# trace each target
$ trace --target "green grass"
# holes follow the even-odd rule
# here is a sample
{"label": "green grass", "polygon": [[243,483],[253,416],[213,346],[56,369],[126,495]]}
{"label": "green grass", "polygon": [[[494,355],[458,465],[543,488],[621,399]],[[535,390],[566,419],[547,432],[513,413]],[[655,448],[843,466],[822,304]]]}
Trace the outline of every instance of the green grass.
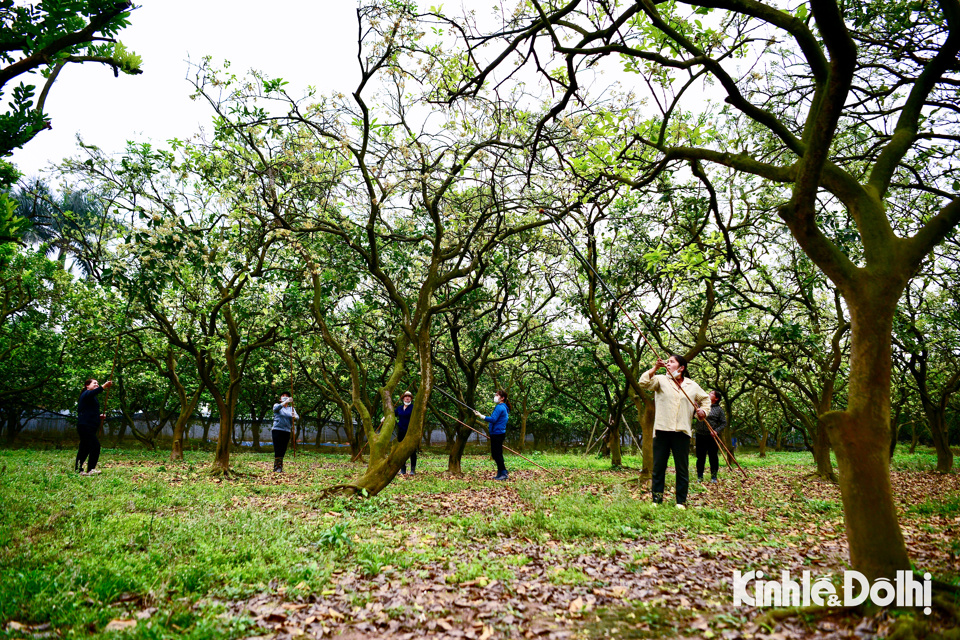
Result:
{"label": "green grass", "polygon": [[[734,499],[771,514],[764,519],[717,507],[679,511],[668,505],[655,508],[629,491],[630,471],[610,473],[609,461],[575,455],[529,454],[538,464],[561,472],[567,485],[562,492],[547,478],[511,482],[514,509],[492,518],[489,511],[436,507],[443,500],[468,500],[477,487],[476,476],[450,480],[435,473],[446,467],[446,454],[424,453],[416,481],[395,482],[373,499],[320,499],[321,488],[353,478],[359,467],[347,465],[345,456],[301,452],[284,482],[275,482],[267,471],[269,454],[237,453],[231,459],[241,478],[217,483],[204,472],[211,459],[210,452],[188,452],[183,463],[168,463],[165,452],[107,449],[102,456],[103,475],[85,479],[71,472],[74,451],[0,450],[0,637],[16,637],[6,623],[49,624],[66,638],[115,635],[102,632],[109,620],[153,606],[160,609],[149,621],[123,633],[126,638],[232,638],[255,634],[248,619],[223,617],[215,599],[239,599],[280,588],[318,594],[332,587],[335,572],[348,566],[367,579],[386,573],[399,579],[420,574],[428,563],[446,563],[447,582],[514,581],[531,559],[521,554],[494,554],[467,562],[454,554],[457,547],[494,545],[501,535],[558,545],[568,554],[584,548],[613,553],[619,541],[670,542],[679,532],[718,539],[703,544],[704,554],[722,553],[725,544],[775,545],[799,522],[843,516],[838,500],[801,496],[785,504],[785,496],[759,487]],[[641,635],[676,628],[683,620],[654,608],[632,610],[635,631]],[[743,467],[813,467],[809,453],[771,453],[764,459],[741,454]],[[960,496],[947,495],[915,505],[910,513],[955,518],[960,512]],[[565,585],[589,585],[593,580],[577,568],[559,568],[548,580]],[[894,459],[895,469],[928,464],[929,452],[908,456],[903,449]],[[490,475],[491,461],[480,455],[464,459],[463,470]],[[648,558],[641,552],[628,561],[639,572]],[[511,457],[511,470],[533,469],[529,463]],[[639,469],[639,460],[627,455],[625,465]],[[694,494],[707,489],[692,484]]]}

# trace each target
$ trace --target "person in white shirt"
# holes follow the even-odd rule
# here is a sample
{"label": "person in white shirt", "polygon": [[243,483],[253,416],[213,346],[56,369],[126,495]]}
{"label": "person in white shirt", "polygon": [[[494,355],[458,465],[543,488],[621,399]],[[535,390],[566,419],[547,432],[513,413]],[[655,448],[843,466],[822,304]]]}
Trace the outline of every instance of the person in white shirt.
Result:
{"label": "person in white shirt", "polygon": [[[652,495],[654,504],[660,504],[663,499],[667,463],[672,451],[676,472],[676,505],[684,510],[689,486],[689,447],[692,434],[692,421],[695,403],[697,415],[704,419],[711,407],[710,397],[701,387],[687,376],[687,362],[684,357],[672,354],[666,362],[658,359],[653,368],[643,374],[638,382],[642,387],[655,393],[655,415],[653,449],[654,463],[652,481]],[[655,374],[661,368],[666,368],[667,375]]]}

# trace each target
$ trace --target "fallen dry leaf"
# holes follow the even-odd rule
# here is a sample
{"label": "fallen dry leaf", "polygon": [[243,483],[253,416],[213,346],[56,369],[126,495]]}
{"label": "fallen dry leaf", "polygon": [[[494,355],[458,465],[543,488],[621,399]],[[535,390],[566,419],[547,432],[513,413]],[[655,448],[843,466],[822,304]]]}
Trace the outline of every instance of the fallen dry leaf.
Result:
{"label": "fallen dry leaf", "polygon": [[137,623],[137,620],[131,619],[112,619],[106,626],[104,630],[107,631],[120,631],[136,627]]}

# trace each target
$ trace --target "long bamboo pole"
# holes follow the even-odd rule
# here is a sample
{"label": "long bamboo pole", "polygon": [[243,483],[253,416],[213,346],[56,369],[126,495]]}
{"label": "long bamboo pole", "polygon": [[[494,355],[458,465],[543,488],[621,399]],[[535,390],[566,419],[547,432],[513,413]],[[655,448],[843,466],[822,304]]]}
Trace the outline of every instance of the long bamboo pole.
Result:
{"label": "long bamboo pole", "polygon": [[[503,448],[533,465],[556,477],[560,477],[552,471],[538,464],[512,449],[504,445]],[[489,440],[490,436],[472,427],[448,413],[436,407],[436,410],[481,436],[485,437]]]}
{"label": "long bamboo pole", "polygon": [[359,459],[369,443],[369,440],[366,440],[360,450],[358,451],[356,455],[351,458],[350,463],[354,462]]}
{"label": "long bamboo pole", "polygon": [[597,425],[600,421],[600,419],[596,418],[590,435],[587,441],[588,447],[586,451],[585,451],[583,455],[586,456],[591,444],[593,440],[593,437],[595,433]]}
{"label": "long bamboo pole", "polygon": [[297,451],[297,444],[296,413],[294,408],[293,391],[294,384],[293,379],[293,340],[291,335],[290,348],[290,361],[289,365],[290,371],[290,396],[291,400],[290,404],[291,412],[292,449],[293,456],[296,457]]}
{"label": "long bamboo pole", "polygon": [[591,443],[584,455],[585,456],[589,455],[589,453],[593,448],[597,444],[602,441],[609,431],[611,427],[607,426],[604,430],[592,444]]}
{"label": "long bamboo pole", "polygon": [[[437,408],[437,410],[447,416],[481,436],[486,437],[489,441],[490,437],[488,435],[468,425],[457,418]],[[504,449],[512,453],[549,473],[556,476],[553,472],[539,465],[528,458],[504,445]],[[446,393],[442,389],[434,387],[436,391],[449,398],[471,411],[477,411],[450,394]]]}
{"label": "long bamboo pole", "polygon": [[633,439],[638,451],[642,454],[642,448],[639,441],[630,427],[628,422],[623,414],[621,414],[622,421],[628,432],[628,433]]}

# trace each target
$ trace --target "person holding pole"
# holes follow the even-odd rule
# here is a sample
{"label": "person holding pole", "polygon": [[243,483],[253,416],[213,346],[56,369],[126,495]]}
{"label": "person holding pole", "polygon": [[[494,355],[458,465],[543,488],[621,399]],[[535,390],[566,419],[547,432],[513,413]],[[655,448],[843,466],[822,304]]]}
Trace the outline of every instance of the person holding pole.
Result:
{"label": "person holding pole", "polygon": [[[396,417],[397,433],[397,441],[400,442],[404,440],[408,430],[410,418],[412,414],[412,406],[413,394],[409,391],[405,391],[402,396],[402,404],[395,407],[394,412]],[[411,467],[410,474],[411,476],[415,475],[417,460],[417,453],[415,449],[409,458]],[[402,475],[406,475],[406,461],[404,460],[400,473]]]}
{"label": "person holding pole", "polygon": [[491,447],[491,457],[496,462],[498,471],[493,480],[508,480],[508,472],[505,466],[503,455],[503,445],[506,434],[506,427],[509,416],[509,404],[507,391],[503,389],[499,389],[494,396],[495,409],[490,416],[484,416],[478,411],[474,411],[475,415],[489,423],[489,428]]}
{"label": "person holding pole", "polygon": [[294,419],[300,419],[292,404],[292,397],[290,393],[285,392],[280,395],[280,401],[273,406],[274,421],[271,433],[274,447],[274,473],[283,473],[283,460],[290,440]]}
{"label": "person holding pole", "polygon": [[[655,415],[653,449],[654,463],[652,481],[652,497],[655,505],[659,505],[663,499],[667,463],[672,451],[676,473],[676,503],[678,508],[685,509],[689,483],[688,469],[690,440],[692,435],[691,429],[694,407],[690,400],[697,405],[696,413],[699,418],[704,419],[711,406],[709,394],[687,376],[687,361],[680,355],[671,355],[666,362],[658,358],[654,367],[641,376],[638,385],[655,393]],[[668,375],[656,375],[659,368],[666,368]]]}
{"label": "person holding pole", "polygon": [[[711,477],[710,483],[716,483],[719,469],[719,461],[718,456],[719,446],[716,440],[710,433],[708,426],[699,420],[694,426],[696,441],[696,454],[697,460],[696,465],[698,481],[702,483],[706,459],[709,454]],[[709,394],[711,402],[711,407],[706,420],[717,435],[726,427],[726,417],[722,406],[720,402],[721,396],[719,391],[713,389]]]}
{"label": "person holding pole", "polygon": [[[101,445],[97,436],[101,422],[105,417],[100,411],[98,395],[113,385],[113,381],[107,381],[101,387],[96,379],[87,379],[78,401],[78,420],[77,427],[80,440],[77,455],[75,461],[75,471],[84,476],[101,474],[100,469],[96,469],[101,449]],[[87,472],[83,471],[83,463],[87,461]]]}

